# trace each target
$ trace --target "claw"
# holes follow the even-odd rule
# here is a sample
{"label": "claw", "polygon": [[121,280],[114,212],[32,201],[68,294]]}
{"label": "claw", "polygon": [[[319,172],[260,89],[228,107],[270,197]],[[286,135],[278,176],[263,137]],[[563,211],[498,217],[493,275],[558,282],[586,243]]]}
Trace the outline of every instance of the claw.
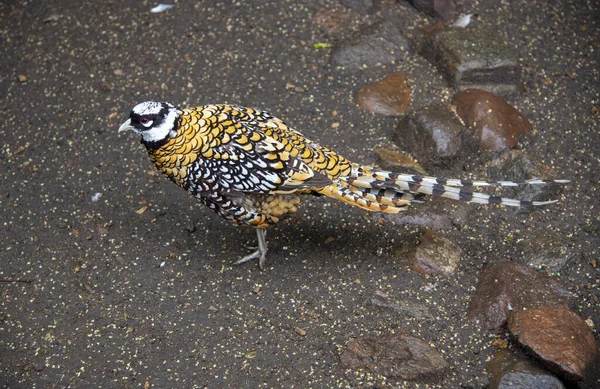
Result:
{"label": "claw", "polygon": [[259,266],[260,270],[264,270],[264,265],[266,261],[266,255],[268,250],[267,245],[265,238],[266,234],[266,229],[256,229],[257,233],[258,245],[258,250],[253,253],[246,256],[232,263],[235,265],[239,265],[258,258],[259,262]]}

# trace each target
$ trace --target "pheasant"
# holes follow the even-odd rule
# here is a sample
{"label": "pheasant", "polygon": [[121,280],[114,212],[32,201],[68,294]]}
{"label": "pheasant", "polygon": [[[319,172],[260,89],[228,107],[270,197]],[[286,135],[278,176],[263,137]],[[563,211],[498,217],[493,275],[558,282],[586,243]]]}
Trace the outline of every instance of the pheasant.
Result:
{"label": "pheasant", "polygon": [[[128,119],[119,128],[118,132],[129,131],[139,134],[151,160],[163,174],[219,215],[234,224],[255,227],[257,232],[258,250],[233,263],[239,264],[258,258],[259,267],[263,270],[267,254],[266,229],[288,215],[296,212],[301,203],[301,195],[324,195],[363,209],[376,212],[397,213],[406,209],[426,194],[474,203],[526,207],[550,204],[556,201],[527,201],[504,198],[474,191],[473,187],[492,186],[516,186],[521,184],[508,181],[468,181],[395,173],[351,162],[332,150],[306,138],[300,133],[266,111],[234,105],[218,104],[182,109],[166,102],[143,102],[133,108]],[[524,184],[544,184],[550,181],[534,179]],[[562,184],[568,180],[553,180]]]}

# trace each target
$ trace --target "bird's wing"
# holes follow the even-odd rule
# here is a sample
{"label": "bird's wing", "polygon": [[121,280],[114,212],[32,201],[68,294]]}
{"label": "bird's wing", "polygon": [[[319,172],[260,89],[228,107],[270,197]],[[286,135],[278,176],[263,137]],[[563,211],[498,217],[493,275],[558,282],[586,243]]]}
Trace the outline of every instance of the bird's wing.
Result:
{"label": "bird's wing", "polygon": [[[209,128],[202,132],[208,136],[204,141],[210,144],[191,168],[193,181],[211,181],[211,189],[231,193],[260,193],[264,194],[289,193],[308,188],[317,188],[329,185],[331,180],[316,171],[300,158],[292,156],[290,143],[282,141],[283,131],[300,136],[298,132],[281,127],[280,120],[274,120],[266,112],[235,106],[222,105],[210,107],[216,111],[206,122]],[[273,131],[280,131],[282,136],[273,136]]]}

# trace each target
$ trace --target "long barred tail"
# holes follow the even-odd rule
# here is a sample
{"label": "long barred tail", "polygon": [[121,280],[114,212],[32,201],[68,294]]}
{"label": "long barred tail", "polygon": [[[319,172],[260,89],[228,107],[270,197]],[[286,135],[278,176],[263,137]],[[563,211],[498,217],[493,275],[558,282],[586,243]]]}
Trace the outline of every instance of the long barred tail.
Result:
{"label": "long barred tail", "polygon": [[351,175],[344,177],[339,177],[333,184],[322,191],[323,194],[336,198],[345,202],[368,210],[391,213],[396,213],[406,209],[411,203],[422,202],[418,199],[424,195],[438,196],[467,202],[485,204],[501,204],[514,207],[526,207],[546,205],[554,203],[559,200],[541,201],[529,201],[506,198],[474,191],[473,188],[486,186],[501,187],[515,187],[525,185],[540,185],[553,183],[567,184],[570,180],[547,180],[535,179],[520,183],[508,181],[468,181],[457,179],[447,179],[389,172],[366,166],[354,164]]}

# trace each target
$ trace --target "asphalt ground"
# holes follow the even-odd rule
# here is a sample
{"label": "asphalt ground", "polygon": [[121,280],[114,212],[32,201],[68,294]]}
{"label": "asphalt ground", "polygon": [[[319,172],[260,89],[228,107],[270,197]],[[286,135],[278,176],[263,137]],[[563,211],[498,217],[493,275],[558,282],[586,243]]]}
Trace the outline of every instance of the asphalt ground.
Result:
{"label": "asphalt ground", "polygon": [[[396,254],[419,237],[420,226],[395,224],[393,217],[370,214],[324,198],[308,198],[300,213],[269,232],[269,263],[263,273],[253,264],[234,267],[231,262],[248,253],[255,240],[254,231],[228,225],[154,171],[143,148],[133,136],[117,136],[116,129],[134,105],[144,100],[164,100],[182,106],[222,102],[265,108],[305,134],[356,162],[373,163],[373,146],[390,139],[399,120],[360,111],[351,98],[360,87],[398,69],[412,77],[414,107],[431,102],[445,103],[452,93],[431,65],[414,53],[405,62],[351,73],[332,68],[329,49],[315,49],[312,44],[332,42],[311,20],[316,11],[338,4],[330,1],[181,1],[163,14],[148,13],[157,4],[145,1],[55,1],[1,1],[0,114],[0,386],[7,388],[217,388],[423,387],[411,382],[385,380],[364,371],[342,371],[337,354],[350,339],[367,335],[406,333],[425,339],[452,365],[445,380],[429,387],[485,387],[485,363],[494,353],[493,336],[465,317],[466,308],[484,264],[508,258],[522,261],[523,241],[534,230],[553,230],[565,238],[574,258],[557,274],[579,298],[574,310],[595,323],[594,334],[598,342],[599,269],[590,264],[599,259],[598,178],[600,149],[598,3],[593,1],[479,1],[477,23],[501,36],[520,51],[524,92],[507,100],[530,118],[535,130],[520,142],[521,149],[572,182],[560,195],[561,202],[528,215],[510,213],[501,208],[458,204],[443,200],[427,201],[425,212],[448,215],[457,225],[440,232],[464,250],[459,271],[450,277],[425,278],[407,269]],[[401,22],[416,28],[431,21],[404,4],[389,1],[372,14],[355,14],[353,29],[394,13],[389,8],[400,7]],[[371,299],[377,290],[429,311],[429,317],[411,317],[373,306]],[[476,167],[462,177],[476,177]]]}

